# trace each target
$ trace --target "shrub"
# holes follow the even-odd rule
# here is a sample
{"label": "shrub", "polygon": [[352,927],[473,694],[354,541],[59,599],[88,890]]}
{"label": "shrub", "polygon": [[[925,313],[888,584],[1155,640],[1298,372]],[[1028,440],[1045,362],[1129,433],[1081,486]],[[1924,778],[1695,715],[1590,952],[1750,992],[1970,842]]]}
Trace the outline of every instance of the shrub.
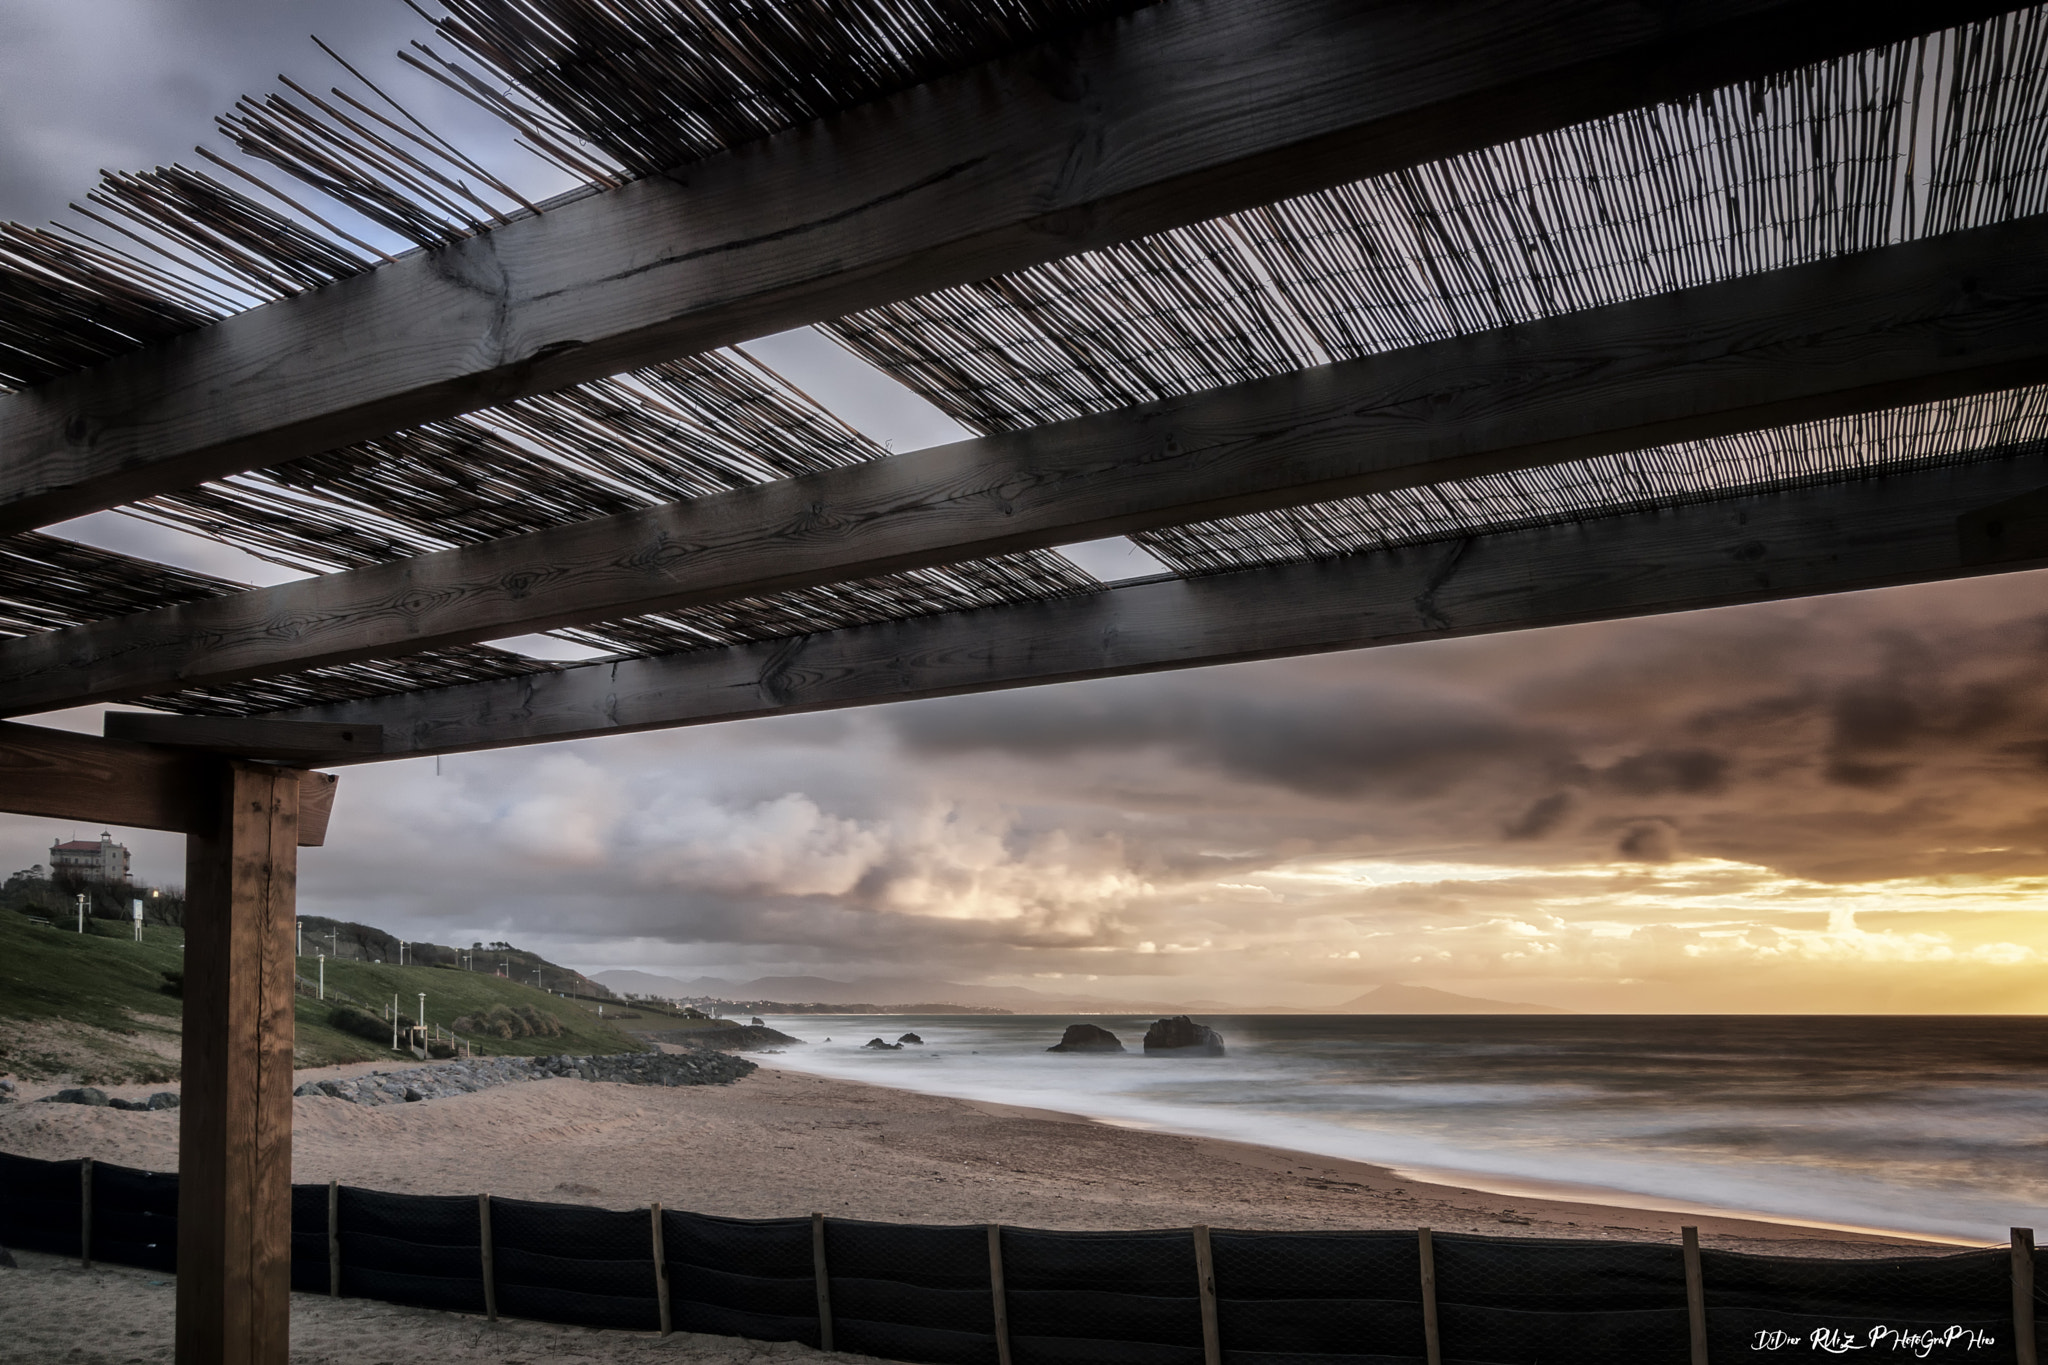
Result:
{"label": "shrub", "polygon": [[427,1049],[429,1056],[436,1059],[448,1059],[456,1056],[456,1049],[452,1043],[441,1041],[428,1043]]}
{"label": "shrub", "polygon": [[[390,1021],[353,1006],[341,1005],[332,1010],[327,1021],[331,1027],[364,1038],[389,1044],[392,1034],[392,1025]],[[411,1027],[411,1020],[401,1016],[397,1024],[401,1032]]]}
{"label": "shrub", "polygon": [[501,1003],[493,1006],[485,1013],[465,1015],[456,1019],[452,1026],[456,1033],[495,1037],[507,1040],[519,1038],[561,1036],[564,1030],[558,1018],[529,1005],[513,1007]]}

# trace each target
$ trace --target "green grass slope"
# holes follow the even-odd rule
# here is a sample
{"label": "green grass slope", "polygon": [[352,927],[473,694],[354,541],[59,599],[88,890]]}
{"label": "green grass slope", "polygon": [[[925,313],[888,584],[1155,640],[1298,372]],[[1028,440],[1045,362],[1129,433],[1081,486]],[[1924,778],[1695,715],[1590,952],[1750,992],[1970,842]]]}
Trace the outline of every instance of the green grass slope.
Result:
{"label": "green grass slope", "polygon": [[[75,933],[70,920],[39,927],[26,915],[0,911],[0,1071],[32,1080],[68,1076],[85,1083],[155,1082],[175,1079],[182,1001],[164,990],[165,974],[182,972],[183,930],[150,924],[137,944],[129,924],[88,920],[85,935]],[[560,998],[512,980],[440,968],[329,961],[326,968],[327,1002],[301,994],[296,1003],[295,1065],[308,1066],[363,1060],[413,1061],[412,1055],[331,1027],[326,1022],[336,1003],[354,1003],[380,1013],[396,993],[402,1013],[414,1017],[426,992],[426,1022],[447,1028],[461,1015],[485,1012],[495,1005],[530,1006],[560,1020],[561,1036],[475,1040],[480,1055],[543,1055],[557,1053],[614,1053],[644,1050],[644,1045],[598,1015],[598,1003]],[[318,960],[308,955],[297,960],[301,979],[318,980]]]}

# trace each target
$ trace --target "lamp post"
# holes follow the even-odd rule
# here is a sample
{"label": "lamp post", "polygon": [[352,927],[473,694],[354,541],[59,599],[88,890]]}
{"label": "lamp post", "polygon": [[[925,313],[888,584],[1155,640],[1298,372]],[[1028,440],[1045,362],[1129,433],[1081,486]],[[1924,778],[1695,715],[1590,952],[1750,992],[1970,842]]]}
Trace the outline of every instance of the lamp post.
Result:
{"label": "lamp post", "polygon": [[295,921],[297,938],[296,943],[296,952],[298,956],[303,956],[303,919]]}
{"label": "lamp post", "polygon": [[143,901],[139,898],[134,898],[132,902],[132,912],[134,928],[134,939],[137,943],[142,941],[143,909]]}
{"label": "lamp post", "polygon": [[319,999],[324,1002],[324,967],[325,955],[318,955],[318,983]]}
{"label": "lamp post", "polygon": [[417,1018],[417,1022],[420,1032],[421,1045],[425,1046],[425,1021],[424,992],[420,992],[418,996],[419,1004],[419,1012]]}

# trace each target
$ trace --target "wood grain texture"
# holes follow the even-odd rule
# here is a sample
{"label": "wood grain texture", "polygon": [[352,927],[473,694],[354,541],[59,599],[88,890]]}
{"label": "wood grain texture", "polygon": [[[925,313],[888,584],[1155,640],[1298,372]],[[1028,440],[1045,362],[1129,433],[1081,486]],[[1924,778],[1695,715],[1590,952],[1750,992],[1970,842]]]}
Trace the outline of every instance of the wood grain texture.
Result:
{"label": "wood grain texture", "polygon": [[[161,747],[0,721],[0,812],[192,834],[210,833],[219,806],[212,793],[213,763],[206,756],[182,749]],[[323,844],[338,781],[331,773],[301,772],[302,810],[299,832],[303,846]],[[361,748],[350,746],[359,760],[367,756]]]}
{"label": "wood grain texture", "polygon": [[967,441],[801,478],[0,642],[0,715],[127,697],[723,600],[1365,492],[1525,467],[2048,379],[2048,218],[2038,218],[1599,309],[1006,435]]}
{"label": "wood grain texture", "polygon": [[301,770],[299,802],[298,841],[300,847],[318,847],[324,845],[337,794],[338,776],[329,773]]}
{"label": "wood grain texture", "polygon": [[1213,1254],[1209,1228],[1205,1225],[1197,1225],[1191,1229],[1195,1254],[1203,1341],[1204,1365],[1223,1365],[1223,1356],[1218,1311]]}
{"label": "wood grain texture", "polygon": [[1129,674],[1696,609],[2038,567],[2045,557],[1987,566],[1968,562],[1957,527],[1963,515],[2048,483],[2048,460],[2019,457],[1449,542],[1193,579],[1137,582],[1081,598],[959,612],[765,643],[563,669],[557,672],[285,713],[289,718],[374,721],[383,724],[388,758],[463,751]]}
{"label": "wood grain texture", "polygon": [[0,401],[0,532],[23,529],[646,363],[792,327],[1238,209],[1890,41],[2008,7],[1983,0],[1602,0],[1325,0],[1172,0],[1046,48],[1019,55],[332,285]]}
{"label": "wood grain texture", "polygon": [[203,829],[214,814],[204,761],[198,755],[11,722],[0,722],[0,810],[15,814],[188,833]]}
{"label": "wood grain texture", "polygon": [[284,1365],[289,1351],[291,1152],[295,894],[299,773],[295,770],[210,759],[218,808],[213,835],[188,835],[178,1242],[176,1358],[180,1365]]}
{"label": "wood grain texture", "polygon": [[997,1352],[997,1365],[1013,1365],[1007,1309],[1006,1280],[1003,1261],[1001,1224],[985,1224],[988,1247],[989,1272],[993,1317],[993,1330]]}
{"label": "wood grain texture", "polygon": [[1681,1229],[1683,1269],[1688,1311],[1689,1365],[1710,1365],[1707,1317],[1700,1246],[1697,1226],[1686,1226]]}
{"label": "wood grain texture", "polygon": [[374,726],[336,725],[285,722],[239,717],[212,717],[109,711],[103,718],[103,732],[108,738],[182,748],[199,748],[231,757],[295,760],[328,753],[378,754],[383,738]]}

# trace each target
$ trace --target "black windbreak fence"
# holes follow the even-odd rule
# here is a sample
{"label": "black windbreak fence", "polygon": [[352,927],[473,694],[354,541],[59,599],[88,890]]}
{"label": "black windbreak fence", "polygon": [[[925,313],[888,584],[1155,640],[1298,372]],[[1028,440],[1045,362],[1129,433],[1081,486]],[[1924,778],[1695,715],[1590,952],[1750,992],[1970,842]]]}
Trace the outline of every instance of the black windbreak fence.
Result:
{"label": "black windbreak fence", "polygon": [[[658,1208],[624,1211],[471,1196],[400,1195],[329,1185],[292,1189],[292,1287],[436,1309],[646,1332],[679,1330],[810,1345],[931,1365],[1656,1365],[1841,1356],[2031,1365],[2038,1286],[2031,1235],[2017,1232],[2011,1248],[1877,1259],[1773,1257],[1649,1243],[1499,1238],[1418,1232],[1052,1231],[1012,1227],[896,1225],[826,1217],[744,1220]],[[178,1178],[89,1161],[47,1162],[0,1153],[0,1245],[167,1271],[175,1268]]]}

